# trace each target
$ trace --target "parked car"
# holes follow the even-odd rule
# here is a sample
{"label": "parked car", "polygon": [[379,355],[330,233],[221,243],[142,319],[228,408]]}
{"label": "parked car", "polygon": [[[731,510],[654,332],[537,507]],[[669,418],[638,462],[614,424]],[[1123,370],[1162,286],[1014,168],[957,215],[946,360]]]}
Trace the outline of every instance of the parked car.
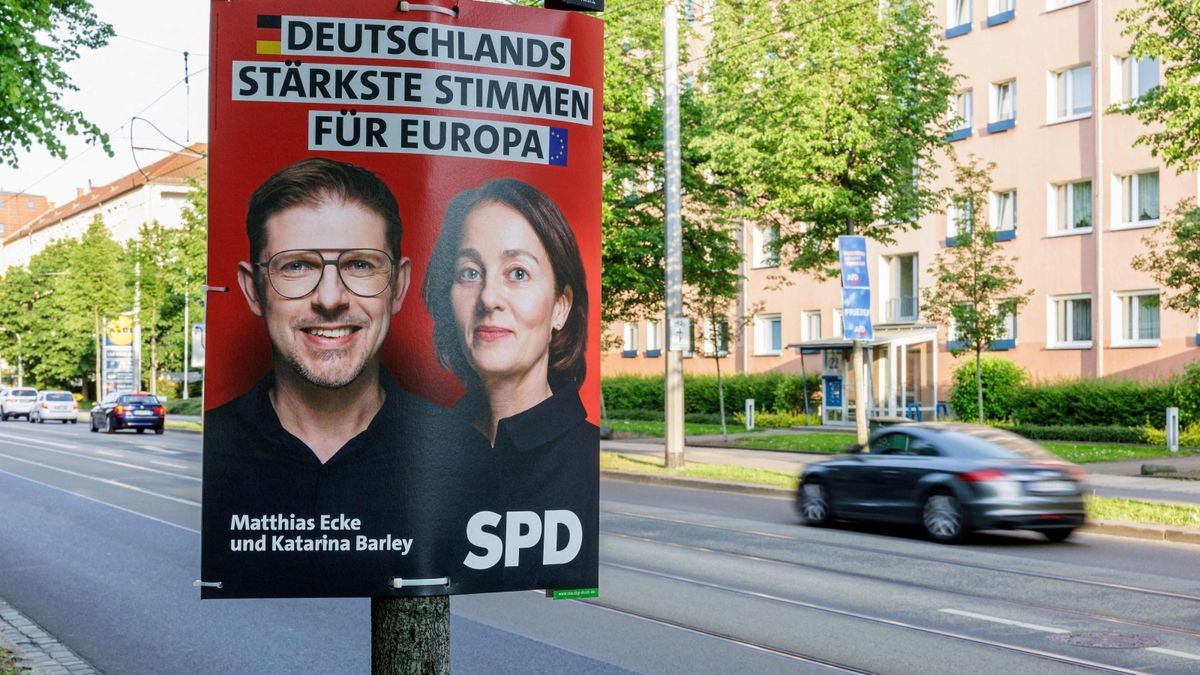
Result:
{"label": "parked car", "polygon": [[64,423],[78,423],[78,405],[75,398],[69,391],[40,391],[37,396],[35,404],[29,417],[30,422],[43,423],[47,420],[58,420]]}
{"label": "parked car", "polygon": [[795,503],[803,522],[819,527],[835,519],[888,521],[921,525],[932,540],[944,543],[959,542],[975,529],[1026,529],[1038,531],[1052,541],[1062,541],[1085,522],[1083,491],[1084,472],[1033,442],[1010,432],[986,426],[949,423],[915,423],[882,428],[873,433],[866,447],[857,446],[848,454],[810,465],[803,471]]}
{"label": "parked car", "polygon": [[0,399],[0,421],[6,421],[10,418],[19,417],[29,418],[37,399],[38,393],[36,389],[25,387],[14,387],[5,391]]}
{"label": "parked car", "polygon": [[165,408],[154,395],[144,392],[111,393],[93,407],[90,413],[90,431],[95,432],[102,428],[109,434],[124,428],[134,428],[139,434],[148,429],[153,429],[156,434],[162,434],[164,430]]}

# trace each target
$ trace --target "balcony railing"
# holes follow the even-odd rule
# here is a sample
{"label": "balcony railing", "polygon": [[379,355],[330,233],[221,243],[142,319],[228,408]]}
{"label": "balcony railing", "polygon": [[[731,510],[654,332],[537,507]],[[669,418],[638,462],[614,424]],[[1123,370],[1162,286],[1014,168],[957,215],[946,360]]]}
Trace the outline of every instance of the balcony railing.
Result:
{"label": "balcony railing", "polygon": [[886,305],[886,318],[888,322],[911,322],[916,320],[918,315],[918,298],[915,296],[903,296],[888,299]]}

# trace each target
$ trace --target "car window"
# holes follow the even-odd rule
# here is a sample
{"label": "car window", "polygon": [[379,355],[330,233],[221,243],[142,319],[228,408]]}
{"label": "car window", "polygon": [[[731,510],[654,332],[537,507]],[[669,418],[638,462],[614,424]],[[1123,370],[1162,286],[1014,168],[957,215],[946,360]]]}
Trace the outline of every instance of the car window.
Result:
{"label": "car window", "polygon": [[36,389],[17,389],[12,392],[13,396],[32,397],[36,397],[37,393]]}
{"label": "car window", "polygon": [[72,401],[73,397],[70,393],[62,392],[53,392],[45,395],[45,400],[54,401]]}
{"label": "car window", "polygon": [[123,404],[139,404],[158,405],[159,403],[156,397],[149,395],[128,395],[122,397],[119,402]]}
{"label": "car window", "polygon": [[907,435],[899,433],[890,433],[881,436],[872,442],[871,447],[870,454],[884,454],[891,455],[904,454],[907,450],[909,439]]}
{"label": "car window", "polygon": [[931,444],[919,438],[915,438],[910,441],[908,449],[908,453],[912,455],[935,457],[940,455],[937,449]]}

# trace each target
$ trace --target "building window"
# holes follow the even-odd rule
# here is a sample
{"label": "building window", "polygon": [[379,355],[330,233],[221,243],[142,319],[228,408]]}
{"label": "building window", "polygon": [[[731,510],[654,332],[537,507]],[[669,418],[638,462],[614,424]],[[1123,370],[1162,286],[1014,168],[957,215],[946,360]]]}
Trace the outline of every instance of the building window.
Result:
{"label": "building window", "polygon": [[843,313],[841,307],[833,310],[831,330],[831,337],[835,337],[840,338],[844,336]]}
{"label": "building window", "polygon": [[1092,346],[1091,311],[1091,299],[1089,294],[1049,297],[1050,309],[1048,342],[1051,347],[1072,348],[1088,348]]}
{"label": "building window", "polygon": [[990,120],[988,128],[989,133],[996,133],[1014,127],[1016,118],[1016,80],[1009,80],[991,85],[991,101]]}
{"label": "building window", "polygon": [[1046,0],[1046,10],[1051,11],[1086,2],[1088,0]]}
{"label": "building window", "polygon": [[729,337],[729,329],[728,322],[722,318],[715,321],[705,320],[704,325],[704,338],[703,347],[705,356],[724,356],[728,355]]}
{"label": "building window", "polygon": [[755,355],[779,355],[782,350],[782,322],[780,314],[773,315],[760,315],[755,318]]}
{"label": "building window", "polygon": [[821,316],[820,311],[801,311],[801,341],[811,341],[818,340],[822,337]]}
{"label": "building window", "polygon": [[890,287],[886,295],[885,318],[887,322],[909,322],[917,320],[918,308],[918,274],[917,253],[884,258],[888,273],[887,278]]}
{"label": "building window", "polygon": [[1117,66],[1114,70],[1114,75],[1119,78],[1118,86],[1113,88],[1114,92],[1120,92],[1118,101],[1127,102],[1142,98],[1151,90],[1159,85],[1159,71],[1160,63],[1157,57],[1137,58],[1131,56],[1119,58]]}
{"label": "building window", "polygon": [[[952,199],[947,211],[947,226],[948,236],[952,240],[963,234],[969,233],[972,229],[973,217],[973,208],[970,201],[960,198]],[[953,245],[952,241],[948,244]]]}
{"label": "building window", "polygon": [[972,14],[971,10],[972,0],[948,0],[947,9],[947,17],[945,37],[951,38],[968,33],[971,29]]}
{"label": "building window", "polygon": [[1092,224],[1092,187],[1091,180],[1052,185],[1052,201],[1054,206],[1050,228],[1051,234],[1090,231]]}
{"label": "building window", "polygon": [[1015,234],[1016,224],[1017,194],[1015,190],[993,192],[990,196],[990,222],[997,235],[997,240],[1007,240]]}
{"label": "building window", "polygon": [[954,141],[971,136],[973,105],[973,91],[969,89],[955,95],[951,100],[950,112],[951,118],[951,132],[948,140]]}
{"label": "building window", "polygon": [[1159,292],[1156,290],[1144,291],[1122,292],[1115,294],[1114,313],[1114,342],[1124,345],[1158,345],[1160,338],[1160,309]]}
{"label": "building window", "polygon": [[636,357],[638,352],[639,340],[637,323],[624,323],[622,346],[622,356],[628,358]]}
{"label": "building window", "polygon": [[1092,77],[1090,63],[1051,73],[1050,83],[1051,91],[1048,98],[1052,106],[1049,117],[1051,122],[1071,120],[1089,116],[1092,110]]}
{"label": "building window", "polygon": [[1119,185],[1119,211],[1115,220],[1118,225],[1129,226],[1148,226],[1157,224],[1159,217],[1159,171],[1153,171],[1132,174],[1118,177]]}
{"label": "building window", "polygon": [[988,14],[989,18],[1014,13],[1016,8],[1016,0],[988,0]]}
{"label": "building window", "polygon": [[646,325],[646,338],[645,355],[649,357],[661,356],[662,347],[662,324],[657,321],[648,321]]}
{"label": "building window", "polygon": [[779,234],[778,225],[755,225],[752,230],[752,264],[754,268],[775,267],[779,266],[779,246],[778,242]]}

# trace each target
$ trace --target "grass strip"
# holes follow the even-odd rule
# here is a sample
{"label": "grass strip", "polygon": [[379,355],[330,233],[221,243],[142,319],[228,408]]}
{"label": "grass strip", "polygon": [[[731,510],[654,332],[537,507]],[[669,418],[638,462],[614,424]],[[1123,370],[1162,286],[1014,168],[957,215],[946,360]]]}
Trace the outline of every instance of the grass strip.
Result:
{"label": "grass strip", "polygon": [[0,647],[0,675],[22,675],[29,672],[18,667],[13,659],[11,652],[3,647]]}
{"label": "grass strip", "polygon": [[[746,467],[689,463],[681,470],[669,470],[664,467],[662,458],[645,456],[628,456],[610,452],[601,452],[600,464],[601,470],[631,471],[673,476],[701,478],[759,484],[795,490],[798,479],[797,475],[776,471]],[[1088,518],[1134,523],[1186,527],[1200,527],[1200,505],[1162,503],[1088,495],[1085,499]]]}

